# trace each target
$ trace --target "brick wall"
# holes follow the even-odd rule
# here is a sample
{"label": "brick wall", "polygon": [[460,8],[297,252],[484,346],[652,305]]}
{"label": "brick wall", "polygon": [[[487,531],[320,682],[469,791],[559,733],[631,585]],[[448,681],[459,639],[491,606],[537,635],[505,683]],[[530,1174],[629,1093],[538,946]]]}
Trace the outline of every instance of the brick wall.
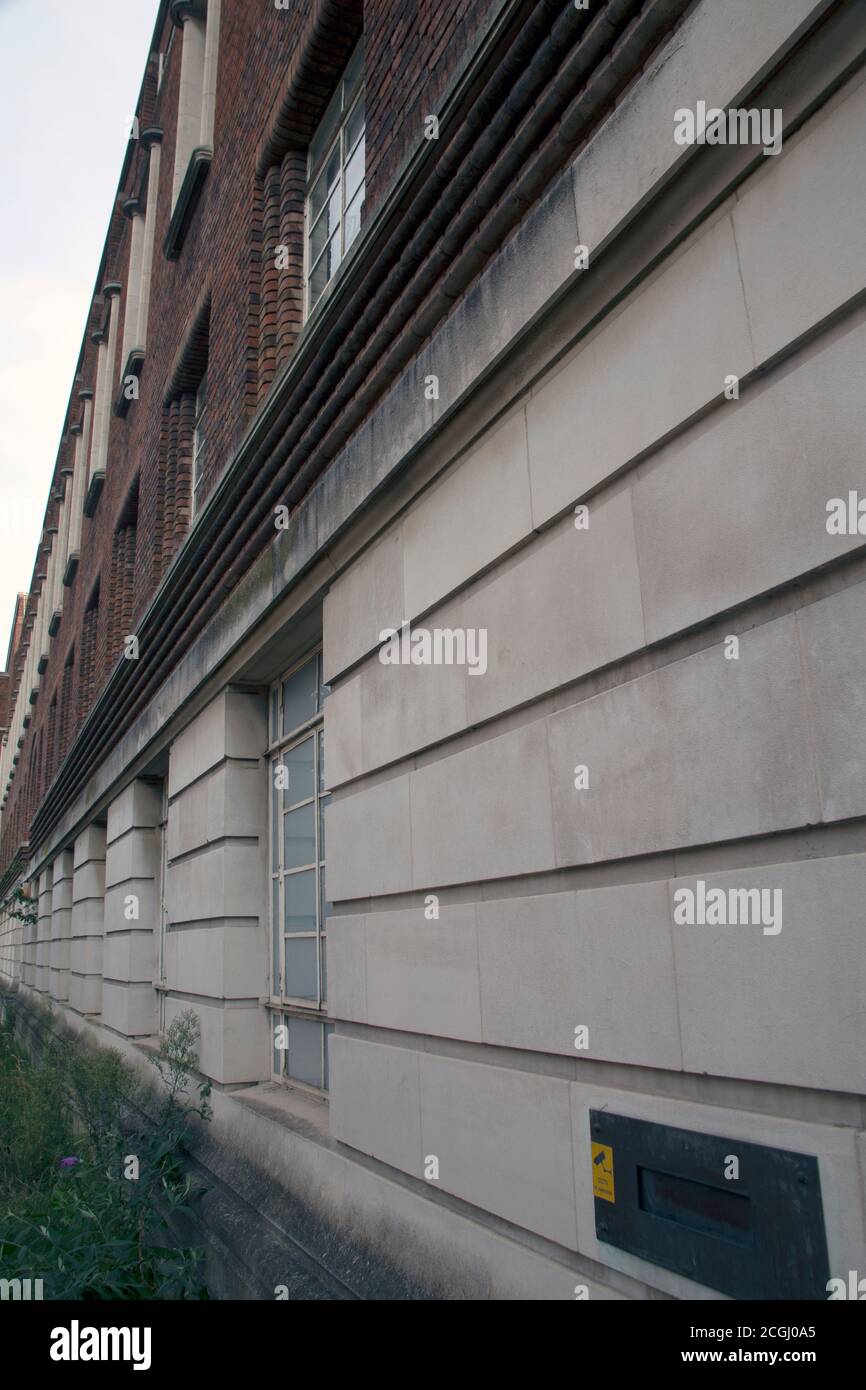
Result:
{"label": "brick wall", "polygon": [[[182,39],[163,3],[138,108],[140,132],[153,125],[163,130],[146,353],[137,398],[122,416],[111,414],[105,486],[94,516],[84,519],[78,573],[64,595],[63,620],[53,644],[19,766],[29,763],[31,741],[47,725],[54,700],[59,711],[41,779],[16,775],[3,816],[0,871],[9,863],[93,703],[122,654],[122,637],[135,628],[185,536],[189,524],[192,427],[196,386],[206,366],[208,390],[207,443],[199,503],[206,501],[289,355],[301,324],[303,198],[306,146],[361,29],[360,0],[302,0],[286,11],[247,0],[222,0],[213,162],[191,217],[178,259],[168,260],[161,249],[170,221]],[[474,48],[498,0],[366,0],[363,6],[367,132],[365,221],[376,216],[409,156],[423,143],[423,116],[436,111],[457,68]],[[146,189],[148,156],[144,141],[133,138],[110,224],[51,489],[56,492],[62,468],[71,467],[75,440],[70,431],[83,412],[78,391],[95,386],[97,347],[91,337],[107,314],[100,290],[105,283],[120,282],[118,350],[111,386],[114,398],[124,363],[120,362],[132,226],[121,205]],[[417,317],[396,335],[399,350],[415,351],[432,326],[430,294],[419,302]],[[563,5],[526,0],[540,39],[562,15]],[[266,540],[261,527],[246,542],[236,564],[248,564]],[[289,267],[273,275],[273,249],[278,243],[289,246]],[[135,487],[136,517],[132,534],[123,512]],[[489,246],[472,254],[477,269],[497,240],[488,236]],[[163,78],[157,92],[158,52],[164,55]],[[313,442],[329,438],[326,426],[316,426]],[[436,313],[454,297],[438,295]],[[377,377],[386,385],[388,364]]]}

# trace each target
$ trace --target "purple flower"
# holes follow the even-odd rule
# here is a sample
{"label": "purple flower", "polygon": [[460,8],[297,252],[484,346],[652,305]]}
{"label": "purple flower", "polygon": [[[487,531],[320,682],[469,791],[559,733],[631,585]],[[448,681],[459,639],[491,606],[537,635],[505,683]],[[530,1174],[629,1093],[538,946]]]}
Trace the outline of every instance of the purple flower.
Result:
{"label": "purple flower", "polygon": [[59,1166],[63,1168],[70,1168],[80,1163],[82,1161],[77,1157],[61,1157],[58,1161]]}

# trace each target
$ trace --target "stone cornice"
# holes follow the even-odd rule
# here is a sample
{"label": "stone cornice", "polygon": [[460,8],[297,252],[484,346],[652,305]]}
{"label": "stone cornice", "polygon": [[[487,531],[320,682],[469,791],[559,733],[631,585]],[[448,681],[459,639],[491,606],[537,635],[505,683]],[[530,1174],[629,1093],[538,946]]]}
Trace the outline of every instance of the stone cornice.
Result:
{"label": "stone cornice", "polygon": [[191,17],[205,21],[207,14],[207,0],[171,0],[169,11],[170,19],[177,27],[182,28],[186,20]]}

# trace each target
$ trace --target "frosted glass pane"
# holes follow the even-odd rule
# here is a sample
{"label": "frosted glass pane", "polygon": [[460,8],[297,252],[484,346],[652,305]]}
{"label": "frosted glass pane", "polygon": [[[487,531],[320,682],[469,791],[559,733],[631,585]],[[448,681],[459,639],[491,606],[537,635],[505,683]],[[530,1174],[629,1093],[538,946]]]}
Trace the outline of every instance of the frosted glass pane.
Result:
{"label": "frosted glass pane", "polygon": [[288,1072],[290,1077],[314,1086],[322,1086],[322,1024],[307,1020],[289,1017],[289,1035]]}
{"label": "frosted glass pane", "polygon": [[287,772],[287,785],[284,792],[284,804],[286,808],[313,796],[315,788],[314,757],[314,739],[311,737],[296,747],[284,752],[282,760]]}
{"label": "frosted glass pane", "polygon": [[313,937],[286,938],[285,947],[286,974],[285,992],[287,996],[318,1001],[317,952],[317,939]]}
{"label": "frosted glass pane", "polygon": [[315,863],[315,804],[311,802],[306,805],[289,812],[284,817],[284,869],[290,869]]}
{"label": "frosted glass pane", "polygon": [[316,656],[283,682],[283,734],[286,734],[314,716],[318,707],[318,663]]}
{"label": "frosted glass pane", "polygon": [[285,903],[285,933],[316,931],[315,909],[316,905],[315,870],[311,870],[287,876],[284,881]]}

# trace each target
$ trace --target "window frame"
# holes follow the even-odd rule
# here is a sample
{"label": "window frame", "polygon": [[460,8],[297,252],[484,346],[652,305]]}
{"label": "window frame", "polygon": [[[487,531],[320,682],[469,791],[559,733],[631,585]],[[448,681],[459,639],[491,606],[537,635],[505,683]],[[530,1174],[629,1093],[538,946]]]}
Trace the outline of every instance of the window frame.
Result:
{"label": "window frame", "polygon": [[[327,691],[323,681],[323,652],[321,641],[281,673],[268,690],[268,745],[266,754],[269,779],[268,824],[268,924],[268,1007],[270,1026],[270,1077],[283,1084],[307,1090],[320,1097],[328,1093],[328,1037],[333,1030],[327,1011],[326,951],[328,907],[324,887],[325,859],[322,838],[324,810],[331,798],[324,787],[323,760],[324,734],[324,703]],[[280,1070],[275,1067],[275,1029],[282,1024],[289,1028],[291,1018],[312,1023],[320,1027],[319,1073],[323,1082],[319,1086],[290,1075],[288,1067],[288,1048],[279,1051]],[[291,940],[314,939],[317,991],[314,999],[286,993],[286,942]],[[313,794],[285,804],[285,790],[276,786],[275,770],[287,755],[311,739],[313,746],[312,772]],[[315,930],[286,931],[286,879],[306,873],[314,871]],[[316,712],[283,733],[285,683],[314,661],[315,665]],[[314,857],[310,864],[285,866],[284,823],[286,814],[313,805]],[[279,979],[275,980],[275,962],[278,966]],[[279,920],[274,919],[275,904]]]}
{"label": "window frame", "polygon": [[[360,233],[360,214],[366,198],[366,108],[360,130],[351,146],[347,146],[347,132],[358,106],[366,103],[364,44],[361,38],[347,62],[333,95],[321,117],[308,148],[304,204],[304,316],[308,319],[323,298]],[[358,200],[358,227],[347,244],[346,237],[346,172],[353,157],[363,143],[364,159],[362,176],[349,201],[350,205]],[[339,186],[339,223],[326,238],[321,250],[313,257],[312,238],[317,226],[327,214],[332,194]],[[312,195],[336,148],[340,150],[337,180],[325,197],[316,215],[312,217]],[[314,298],[312,294],[313,276],[327,254],[335,237],[339,238],[339,262]],[[312,150],[319,132],[335,119],[335,108],[337,113],[335,130],[314,163]]]}
{"label": "window frame", "polygon": [[159,1036],[164,1036],[166,1025],[166,1007],[167,973],[166,963],[168,918],[167,907],[168,873],[169,864],[168,851],[168,836],[169,804],[168,781],[166,777],[162,784],[160,815],[158,825],[160,866],[159,872],[158,931],[157,948],[155,966],[155,986],[157,991]]}

